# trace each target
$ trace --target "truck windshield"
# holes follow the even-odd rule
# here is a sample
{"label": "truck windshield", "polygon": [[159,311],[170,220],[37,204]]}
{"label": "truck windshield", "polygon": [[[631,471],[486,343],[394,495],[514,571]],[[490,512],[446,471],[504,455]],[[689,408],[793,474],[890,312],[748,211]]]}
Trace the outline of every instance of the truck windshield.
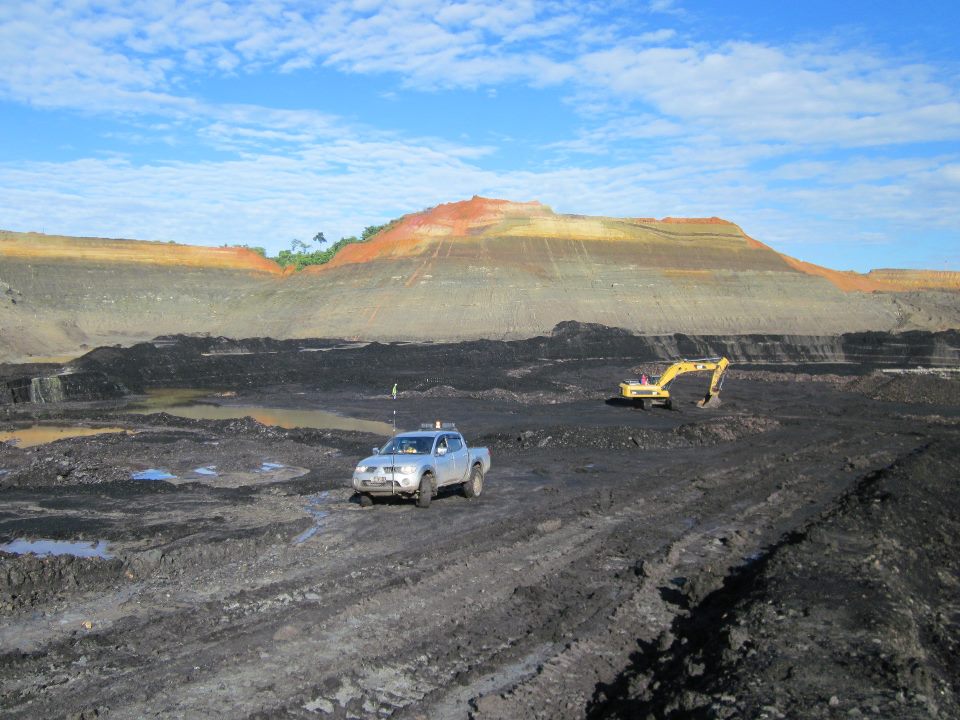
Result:
{"label": "truck windshield", "polygon": [[387,443],[381,451],[381,454],[430,454],[433,443],[433,437],[425,437],[397,436]]}

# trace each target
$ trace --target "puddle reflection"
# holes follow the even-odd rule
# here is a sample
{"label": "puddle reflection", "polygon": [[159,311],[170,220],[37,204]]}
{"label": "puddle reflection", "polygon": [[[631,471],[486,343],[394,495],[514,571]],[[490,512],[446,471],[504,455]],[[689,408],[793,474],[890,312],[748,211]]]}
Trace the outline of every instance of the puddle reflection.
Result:
{"label": "puddle reflection", "polygon": [[121,433],[129,432],[125,429],[117,427],[98,428],[48,425],[35,425],[30,427],[9,431],[0,432],[0,442],[7,442],[20,447],[31,447],[48,443],[67,438],[93,436],[102,434]]}
{"label": "puddle reflection", "polygon": [[115,557],[108,551],[108,543],[103,540],[93,543],[51,540],[50,539],[28,540],[21,538],[0,546],[0,550],[17,555],[28,554],[43,556],[69,555],[82,558],[97,557],[107,559]]}
{"label": "puddle reflection", "polygon": [[259,468],[254,471],[256,472],[263,473],[272,472],[277,470],[282,469],[287,466],[280,463],[265,461]]}
{"label": "puddle reflection", "polygon": [[330,514],[330,511],[321,509],[323,505],[329,502],[329,491],[324,491],[313,496],[309,496],[305,511],[314,518],[315,524],[303,532],[294,539],[293,544],[297,545],[301,544],[312,537],[322,529],[323,522]]}
{"label": "puddle reflection", "polygon": [[178,477],[165,470],[152,468],[146,470],[132,473],[131,478],[135,480],[158,481],[175,479]]}
{"label": "puddle reflection", "polygon": [[289,429],[300,427],[305,428],[361,431],[387,436],[394,434],[390,423],[351,418],[320,410],[280,408],[251,405],[221,405],[192,402],[199,398],[211,395],[209,390],[148,390],[148,397],[135,412],[139,414],[150,414],[163,412],[180,417],[205,420],[223,420],[250,417],[263,424]]}

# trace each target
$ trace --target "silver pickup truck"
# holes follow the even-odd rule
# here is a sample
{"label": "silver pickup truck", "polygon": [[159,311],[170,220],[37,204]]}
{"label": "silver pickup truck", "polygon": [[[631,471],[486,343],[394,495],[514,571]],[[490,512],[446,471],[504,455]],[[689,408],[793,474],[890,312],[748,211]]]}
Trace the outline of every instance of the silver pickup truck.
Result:
{"label": "silver pickup truck", "polygon": [[358,494],[361,506],[372,505],[374,497],[395,496],[415,498],[419,507],[426,508],[441,487],[460,484],[467,499],[479,496],[483,489],[483,480],[492,465],[488,448],[468,448],[463,437],[452,424],[445,424],[438,428],[428,425],[419,431],[402,433],[395,436],[381,449],[374,448],[374,454],[360,462],[353,473],[352,486]]}

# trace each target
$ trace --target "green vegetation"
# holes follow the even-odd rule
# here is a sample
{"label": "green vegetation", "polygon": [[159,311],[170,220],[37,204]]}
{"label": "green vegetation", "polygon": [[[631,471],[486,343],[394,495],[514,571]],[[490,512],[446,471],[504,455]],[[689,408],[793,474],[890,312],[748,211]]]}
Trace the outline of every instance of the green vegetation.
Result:
{"label": "green vegetation", "polygon": [[[291,242],[290,250],[281,250],[276,257],[267,257],[266,248],[244,244],[235,244],[230,247],[244,248],[255,252],[263,257],[274,261],[284,268],[292,266],[298,271],[308,266],[326,264],[335,256],[337,252],[348,244],[367,241],[383,231],[396,225],[401,219],[395,219],[385,224],[367,226],[362,232],[360,238],[353,236],[343,237],[326,249],[311,250],[313,244],[323,245],[329,242],[322,231],[317,233],[310,242],[305,242],[295,238]],[[225,243],[222,247],[229,247]]]}
{"label": "green vegetation", "polygon": [[[326,249],[311,250],[311,243],[307,243],[297,239],[292,240],[290,250],[281,250],[276,258],[271,258],[284,268],[292,266],[298,271],[308,266],[326,264],[334,257],[339,250],[349,244],[366,241],[375,236],[382,231],[394,226],[399,220],[395,220],[383,225],[368,226],[362,231],[360,239],[354,236],[343,237]],[[323,233],[319,232],[313,237],[313,243],[322,245],[328,242]]]}
{"label": "green vegetation", "polygon": [[[244,248],[252,251],[260,255],[265,258],[267,257],[265,248],[258,246],[250,246],[246,244],[236,244],[231,246],[233,247]],[[226,243],[223,247],[227,247]]]}

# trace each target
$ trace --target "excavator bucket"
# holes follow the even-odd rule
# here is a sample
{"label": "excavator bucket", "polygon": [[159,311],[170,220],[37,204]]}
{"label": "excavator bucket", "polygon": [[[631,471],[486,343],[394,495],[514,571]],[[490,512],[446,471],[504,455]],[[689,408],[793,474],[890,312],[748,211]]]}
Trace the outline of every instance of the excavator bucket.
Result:
{"label": "excavator bucket", "polygon": [[726,371],[729,363],[725,358],[721,358],[717,366],[711,379],[711,384],[704,398],[697,402],[698,407],[705,408],[713,408],[719,406],[721,402],[719,395],[722,388],[726,375]]}
{"label": "excavator bucket", "polygon": [[721,404],[720,395],[708,393],[705,397],[697,402],[697,406],[701,408],[713,408],[717,407]]}

